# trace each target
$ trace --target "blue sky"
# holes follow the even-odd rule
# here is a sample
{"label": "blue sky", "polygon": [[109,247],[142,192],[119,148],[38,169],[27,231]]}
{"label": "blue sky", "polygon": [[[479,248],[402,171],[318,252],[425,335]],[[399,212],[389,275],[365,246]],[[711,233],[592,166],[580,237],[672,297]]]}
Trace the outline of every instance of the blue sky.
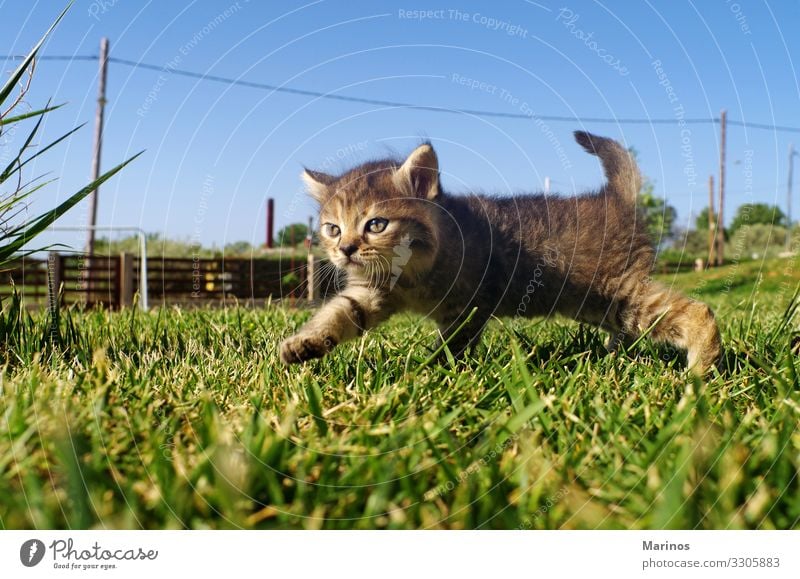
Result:
{"label": "blue sky", "polygon": [[[44,49],[43,55],[95,55],[102,35],[110,38],[111,56],[167,68],[163,72],[110,64],[103,166],[107,168],[144,148],[146,153],[101,191],[98,224],[133,227],[217,246],[240,240],[264,243],[266,198],[276,198],[278,226],[305,219],[314,212],[298,177],[303,165],[333,172],[390,152],[407,153],[423,138],[431,140],[438,151],[445,189],[454,192],[478,190],[500,194],[540,190],[547,175],[554,191],[568,195],[601,184],[599,164],[572,142],[571,131],[583,129],[620,139],[637,149],[643,171],[656,183],[656,193],[678,209],[680,226],[693,223],[695,214],[707,204],[707,179],[718,172],[719,130],[715,124],[684,125],[598,123],[589,118],[712,118],[725,108],[731,121],[800,126],[800,43],[794,30],[800,19],[799,2],[668,2],[432,2],[258,2],[254,1],[136,2],[129,0],[79,0]],[[79,123],[90,122],[70,142],[47,154],[28,175],[51,172],[60,179],[40,194],[30,211],[44,210],[82,186],[89,177],[97,75],[97,62],[42,61],[26,102],[37,107],[50,98],[68,105],[48,118],[44,136],[54,138]],[[726,220],[738,204],[751,201],[785,204],[788,142],[800,142],[800,134],[731,125],[728,131]],[[0,54],[26,53],[60,10],[58,1],[0,0]],[[176,76],[170,68],[319,92],[456,109],[477,109],[526,115],[523,119],[491,118],[321,99]],[[63,225],[86,224],[87,211],[83,205],[62,220]],[[83,235],[63,233],[48,237],[80,248]],[[542,116],[565,116],[568,122],[542,121]],[[800,203],[794,195],[794,217],[800,216]],[[22,135],[5,135],[12,146]]]}

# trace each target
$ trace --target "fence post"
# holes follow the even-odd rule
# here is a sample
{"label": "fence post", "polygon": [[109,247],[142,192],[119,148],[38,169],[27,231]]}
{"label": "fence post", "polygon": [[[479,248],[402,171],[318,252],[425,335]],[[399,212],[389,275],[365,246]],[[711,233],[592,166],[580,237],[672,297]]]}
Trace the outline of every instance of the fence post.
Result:
{"label": "fence post", "polygon": [[315,299],[315,258],[313,254],[309,252],[308,256],[307,267],[306,271],[307,285],[308,301],[312,303]]}
{"label": "fence post", "polygon": [[63,276],[63,265],[61,257],[56,251],[49,251],[48,256],[47,270],[48,274],[48,304],[51,312],[58,311],[58,298]]}
{"label": "fence post", "polygon": [[120,266],[119,271],[120,273],[118,281],[119,285],[120,307],[130,307],[133,303],[134,288],[133,277],[134,268],[133,259],[133,255],[124,252],[119,255],[119,260]]}

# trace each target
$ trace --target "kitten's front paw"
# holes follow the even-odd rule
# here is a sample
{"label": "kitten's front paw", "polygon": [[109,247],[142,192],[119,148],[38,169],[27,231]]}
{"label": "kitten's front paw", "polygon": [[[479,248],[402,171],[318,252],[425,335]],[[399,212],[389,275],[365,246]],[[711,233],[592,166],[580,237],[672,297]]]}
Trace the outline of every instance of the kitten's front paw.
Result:
{"label": "kitten's front paw", "polygon": [[286,364],[301,363],[311,359],[323,357],[327,353],[336,345],[334,340],[329,336],[317,334],[300,333],[288,338],[281,344],[280,355],[282,362]]}

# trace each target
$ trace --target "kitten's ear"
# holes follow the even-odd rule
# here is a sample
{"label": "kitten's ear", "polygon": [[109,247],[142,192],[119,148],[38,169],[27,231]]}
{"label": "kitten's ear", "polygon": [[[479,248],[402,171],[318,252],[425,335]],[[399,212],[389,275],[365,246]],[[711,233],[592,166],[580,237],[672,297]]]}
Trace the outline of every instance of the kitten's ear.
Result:
{"label": "kitten's ear", "polygon": [[437,156],[433,148],[429,143],[425,143],[413,151],[399,169],[395,172],[393,179],[396,186],[403,191],[407,192],[416,197],[431,200],[436,199],[439,193],[439,172]]}
{"label": "kitten's ear", "polygon": [[336,180],[333,176],[323,173],[305,169],[301,175],[309,193],[314,199],[323,204],[331,195],[331,186]]}

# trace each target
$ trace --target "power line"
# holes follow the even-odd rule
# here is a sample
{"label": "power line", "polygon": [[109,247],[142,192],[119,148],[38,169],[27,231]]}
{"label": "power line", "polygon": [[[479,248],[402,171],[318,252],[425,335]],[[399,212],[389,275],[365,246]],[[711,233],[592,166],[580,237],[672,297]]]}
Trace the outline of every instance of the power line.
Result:
{"label": "power line", "polygon": [[[395,101],[357,97],[275,85],[201,73],[114,57],[109,57],[108,62],[133,68],[156,71],[191,78],[235,86],[324,99],[397,108],[406,108],[439,113],[462,114],[484,117],[535,120],[554,122],[573,122],[593,123],[661,125],[688,124],[720,124],[720,117],[698,118],[622,118],[580,117],[530,114],[474,109],[452,108]],[[785,132],[800,133],[800,127],[761,123],[754,123],[727,119],[727,124],[752,129]],[[68,61],[95,61],[100,59],[95,55],[42,55],[37,60]],[[1,60],[18,60],[24,57],[13,55],[2,55]]]}
{"label": "power line", "polygon": [[[402,108],[409,108],[434,112],[442,112],[456,114],[468,114],[477,116],[519,119],[532,119],[531,115],[517,113],[471,109],[462,109],[358,97],[273,85],[194,72],[111,57],[110,62],[132,67],[165,72],[181,76],[233,85],[298,95],[365,104]],[[637,123],[672,124],[677,123],[677,119],[620,119],[582,118],[582,122]],[[575,117],[537,115],[534,117],[544,121],[565,122],[576,122]],[[718,122],[718,119],[684,119],[688,123],[699,123]]]}
{"label": "power line", "polygon": [[[782,132],[789,132],[800,133],[800,128],[796,127],[781,125],[777,125],[757,123],[751,123],[740,121],[727,119],[727,125],[734,125],[744,127],[751,129],[757,129],[772,130]],[[714,119],[718,122],[719,122],[719,119]]]}
{"label": "power line", "polygon": [[[44,61],[48,60],[53,61],[98,61],[100,56],[94,55],[38,55],[35,60],[38,61]],[[7,55],[0,57],[0,59],[9,60],[23,60],[25,57],[17,55]]]}

